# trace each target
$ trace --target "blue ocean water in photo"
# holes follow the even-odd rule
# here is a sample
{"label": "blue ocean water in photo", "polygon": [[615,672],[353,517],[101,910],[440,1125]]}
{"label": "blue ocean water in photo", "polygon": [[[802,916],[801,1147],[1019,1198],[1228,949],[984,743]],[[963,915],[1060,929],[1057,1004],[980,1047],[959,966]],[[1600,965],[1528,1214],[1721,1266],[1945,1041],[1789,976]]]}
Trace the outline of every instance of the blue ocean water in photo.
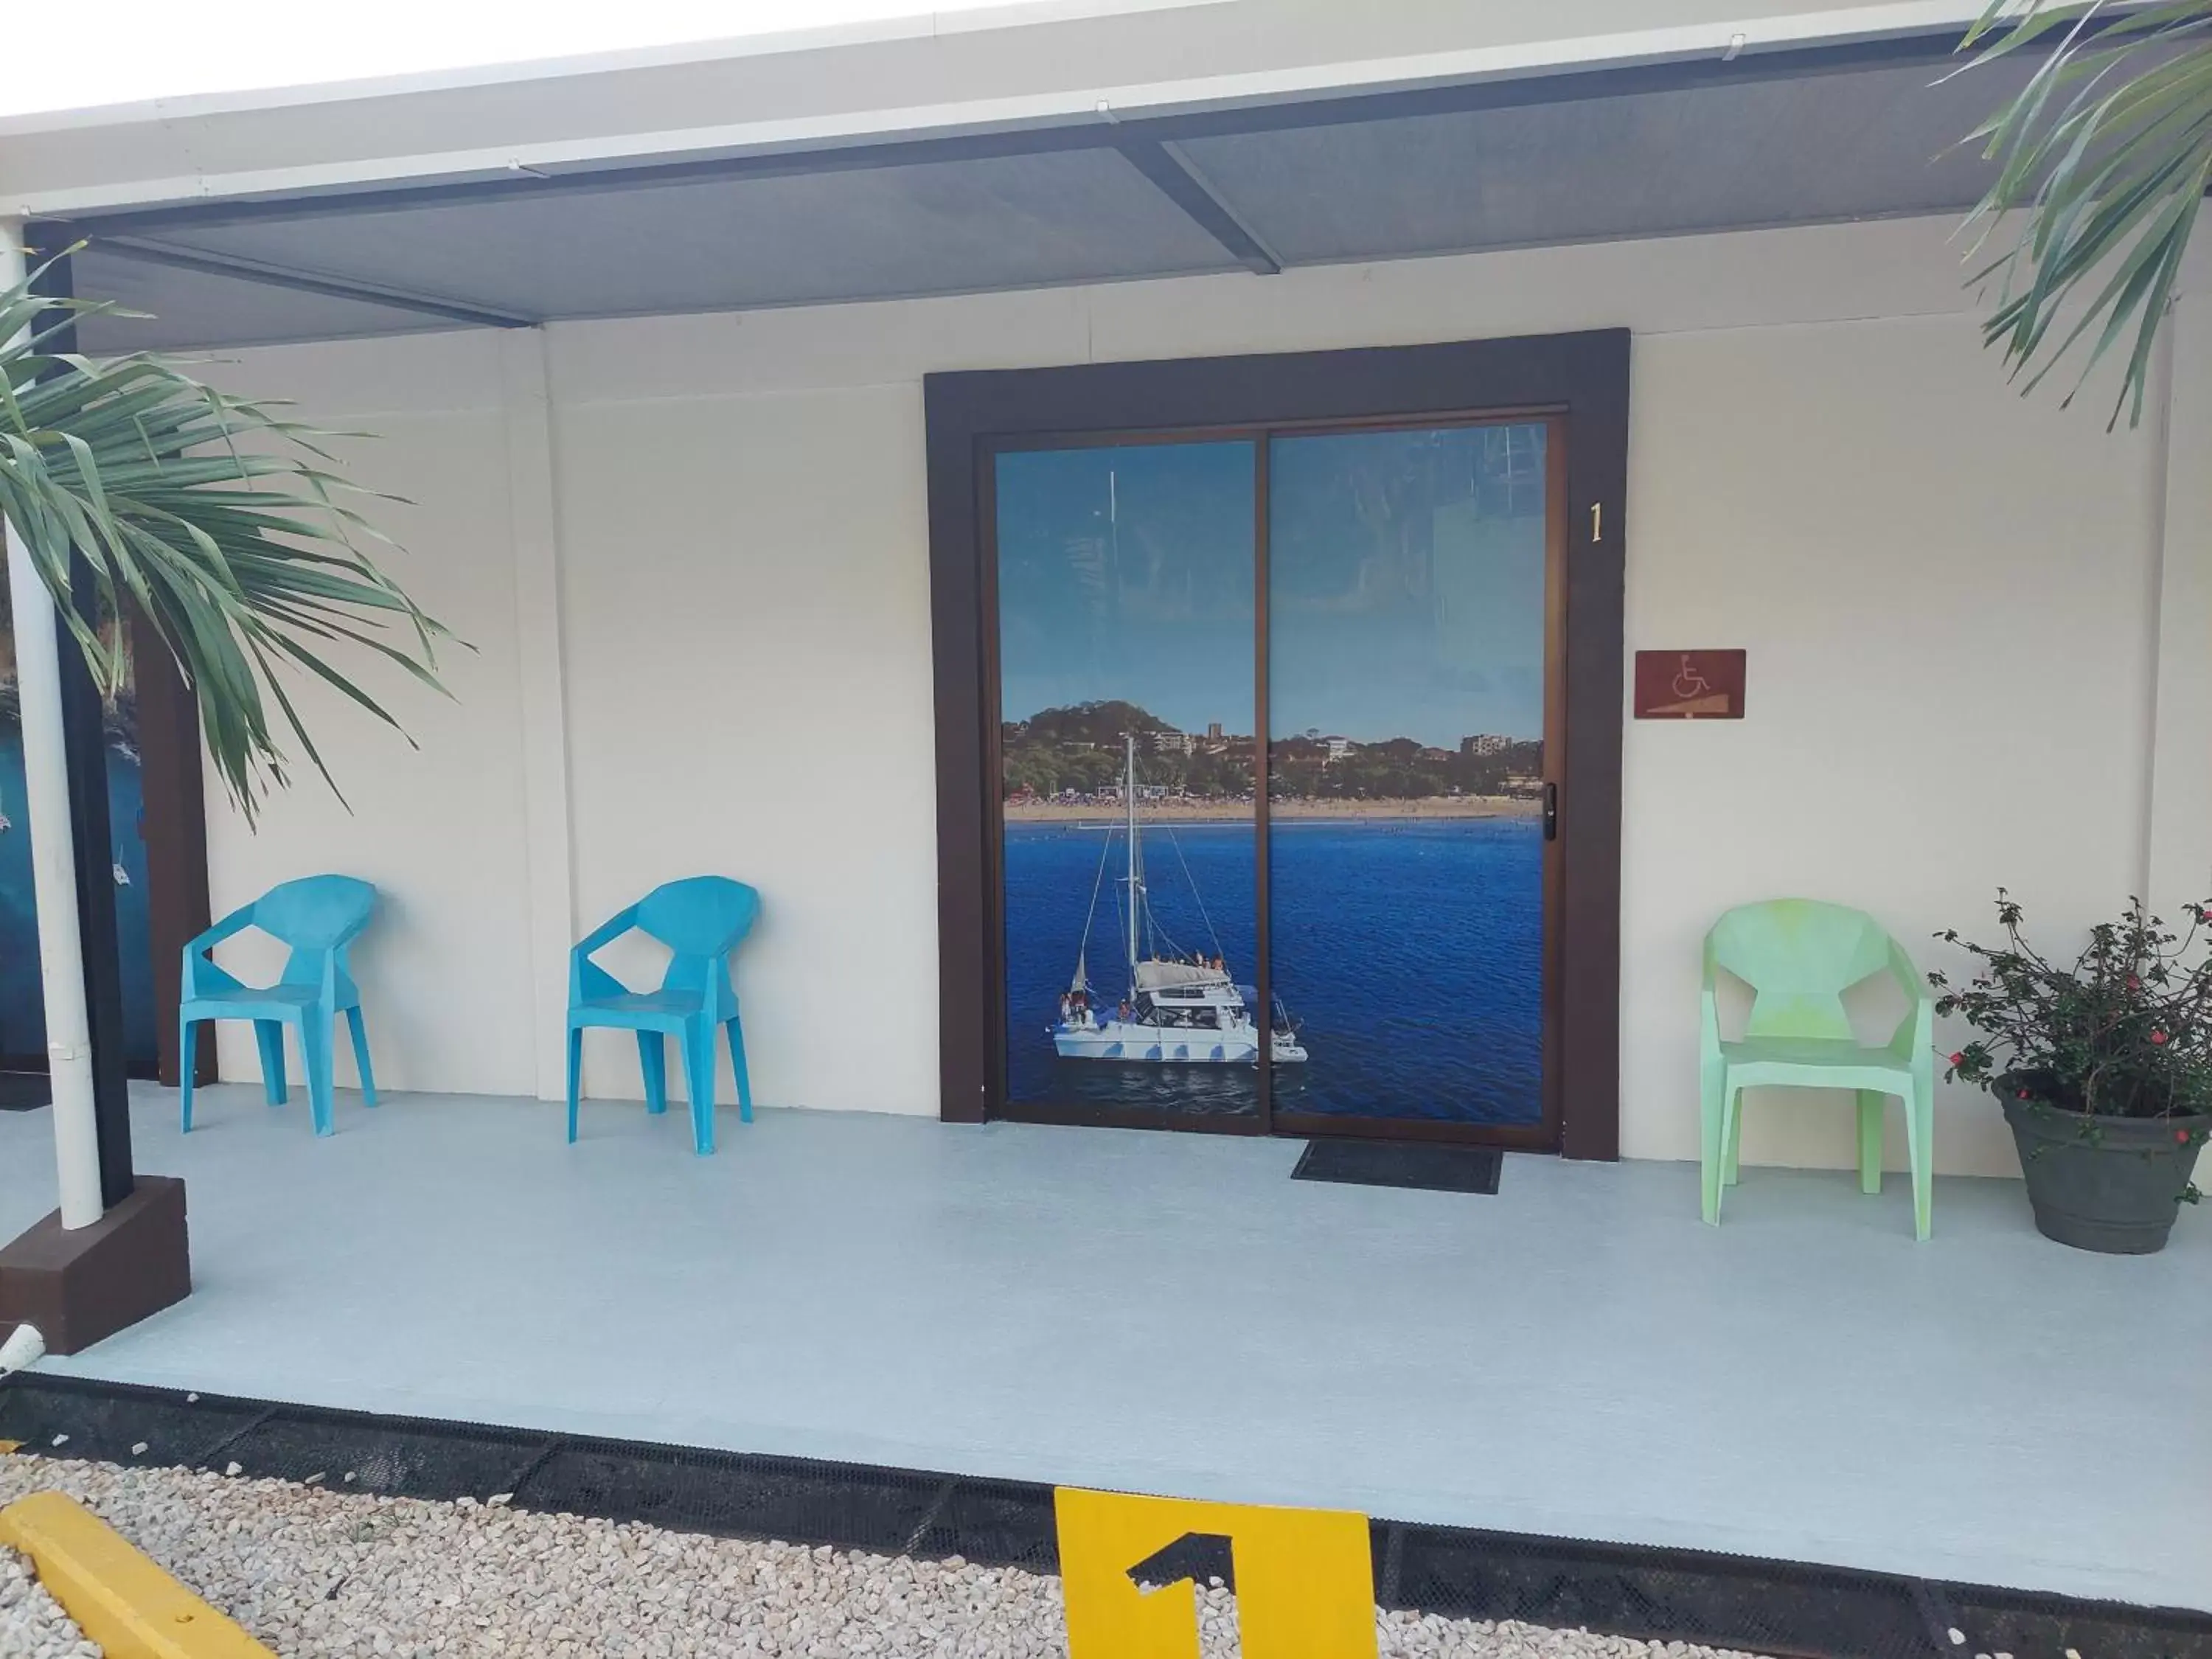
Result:
{"label": "blue ocean water in photo", "polygon": [[[44,1055],[46,1036],[21,733],[11,727],[0,733],[0,811],[12,822],[0,835],[0,1055],[18,1059]],[[129,881],[115,892],[126,1052],[132,1068],[149,1076],[156,1057],[144,844],[138,826],[143,805],[139,763],[110,745],[106,750],[111,825],[114,854]]]}
{"label": "blue ocean water in photo", "polygon": [[[1384,820],[1277,819],[1271,839],[1275,992],[1296,1021],[1309,1061],[1275,1068],[1277,1110],[1514,1125],[1540,1120],[1543,841],[1535,819],[1518,817]],[[1012,823],[1005,833],[1009,1097],[1024,1103],[1138,1105],[1203,1114],[1256,1110],[1257,1070],[1245,1066],[1148,1065],[1059,1059],[1048,1034],[1074,967],[1104,843],[1113,836],[1087,953],[1091,984],[1111,1005],[1125,977],[1117,886],[1124,850],[1103,816],[1098,823]],[[1183,951],[1220,949],[1241,983],[1254,978],[1255,835],[1249,823],[1150,823],[1143,826],[1148,894],[1156,921]]]}

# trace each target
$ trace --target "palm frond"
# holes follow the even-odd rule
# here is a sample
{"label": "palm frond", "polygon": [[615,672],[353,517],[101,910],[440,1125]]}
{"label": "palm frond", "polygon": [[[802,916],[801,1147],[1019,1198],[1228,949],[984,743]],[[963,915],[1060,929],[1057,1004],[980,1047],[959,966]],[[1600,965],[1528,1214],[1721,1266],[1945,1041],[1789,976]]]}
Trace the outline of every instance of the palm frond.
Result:
{"label": "palm frond", "polygon": [[[120,629],[104,634],[98,622],[136,603],[193,689],[208,750],[227,790],[251,820],[268,790],[287,783],[286,758],[264,699],[273,700],[288,732],[334,791],[337,787],[276,675],[280,670],[323,680],[375,718],[397,727],[393,716],[322,652],[330,641],[396,664],[438,690],[435,646],[452,636],[381,570],[363,544],[386,541],[356,505],[372,496],[337,473],[323,432],[283,415],[278,406],[230,396],[199,381],[179,362],[149,353],[103,361],[49,349],[70,322],[117,309],[109,303],[40,296],[36,273],[0,296],[0,515],[17,530],[106,696],[121,690],[127,667]],[[82,554],[94,574],[92,603],[71,603],[71,556]]]}
{"label": "palm frond", "polygon": [[2212,174],[2212,0],[2160,0],[2130,6],[2103,0],[1992,0],[1960,47],[1981,64],[2042,46],[2049,50],[2017,95],[1969,136],[1998,172],[1967,222],[1978,229],[1977,248],[1999,233],[2011,240],[1968,278],[1976,286],[1997,283],[1996,304],[1984,323],[1984,344],[2002,347],[2010,375],[2031,391],[2069,357],[2080,365],[2068,402],[2112,348],[2129,342],[2110,428],[2125,411],[2131,425],[2141,420],[2157,334],[2172,305],[2184,257]]}

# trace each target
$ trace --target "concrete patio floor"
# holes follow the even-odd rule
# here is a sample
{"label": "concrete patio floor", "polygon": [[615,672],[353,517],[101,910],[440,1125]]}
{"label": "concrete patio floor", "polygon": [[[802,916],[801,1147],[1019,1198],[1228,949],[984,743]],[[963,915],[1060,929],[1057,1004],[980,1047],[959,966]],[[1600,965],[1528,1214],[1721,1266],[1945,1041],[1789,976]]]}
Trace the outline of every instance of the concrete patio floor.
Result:
{"label": "concrete patio floor", "polygon": [[[1736,1552],[2211,1610],[2212,1423],[2198,1407],[2212,1364],[2212,1218],[2185,1212],[2163,1256],[2098,1258],[2043,1241],[2015,1182],[1941,1181],[1931,1243],[1914,1244],[1904,1178],[1863,1199],[1847,1174],[1748,1170],[1720,1231],[1699,1224],[1693,1167],[1510,1158],[1495,1197],[1291,1182],[1301,1143],[769,1110],[748,1127],[724,1112],[717,1157],[693,1157],[684,1112],[589,1103],[580,1144],[564,1146],[558,1107],[516,1099],[399,1095],[373,1113],[341,1093],[336,1137],[315,1141],[301,1101],[271,1112],[250,1086],[208,1090],[191,1136],[177,1134],[173,1092],[141,1085],[134,1101],[139,1168],[187,1178],[197,1291],[189,1300],[55,1370],[337,1407],[1233,1499],[1341,1505],[1401,1519]],[[0,1113],[0,1237],[11,1237],[52,1206],[50,1113]]]}

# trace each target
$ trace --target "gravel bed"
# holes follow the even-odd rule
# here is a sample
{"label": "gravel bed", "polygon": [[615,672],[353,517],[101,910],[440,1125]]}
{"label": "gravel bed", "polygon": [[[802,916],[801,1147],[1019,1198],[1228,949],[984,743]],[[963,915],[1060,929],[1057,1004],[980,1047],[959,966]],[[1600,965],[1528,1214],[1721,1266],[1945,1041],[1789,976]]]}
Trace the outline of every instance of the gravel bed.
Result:
{"label": "gravel bed", "polygon": [[0,1659],[99,1659],[102,1650],[89,1641],[35,1579],[28,1561],[7,1547],[0,1547]]}
{"label": "gravel bed", "polygon": [[[923,1655],[962,1659],[1065,1659],[1064,1619],[1058,1578],[1015,1570],[695,1535],[591,1518],[346,1493],[331,1486],[0,1455],[0,1504],[49,1486],[76,1495],[177,1577],[285,1656],[469,1656],[471,1659],[689,1659],[707,1656],[781,1656],[785,1659],[886,1659]],[[1383,1659],[1723,1659],[1714,1650],[1395,1612],[1377,1614]],[[1235,1656],[1234,1598],[1217,1585],[1200,1593],[1201,1648],[1207,1659]],[[0,1654],[12,1659],[10,1580],[0,1550]],[[89,1644],[21,1648],[26,1656],[98,1654]],[[52,1607],[33,1584],[22,1605]]]}

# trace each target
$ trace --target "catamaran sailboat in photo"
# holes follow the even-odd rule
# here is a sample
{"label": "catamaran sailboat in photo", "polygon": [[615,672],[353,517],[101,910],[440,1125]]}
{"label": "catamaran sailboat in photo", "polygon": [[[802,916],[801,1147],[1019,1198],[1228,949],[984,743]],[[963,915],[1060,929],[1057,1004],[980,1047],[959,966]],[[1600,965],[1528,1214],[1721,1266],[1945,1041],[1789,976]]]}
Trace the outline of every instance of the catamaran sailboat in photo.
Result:
{"label": "catamaran sailboat in photo", "polygon": [[[1074,975],[1050,1034],[1061,1058],[1152,1063],[1255,1064],[1261,1034],[1250,1011],[1258,1000],[1256,990],[1236,984],[1216,939],[1212,954],[1188,954],[1171,949],[1152,917],[1146,887],[1137,802],[1134,736],[1127,738],[1123,793],[1126,808],[1126,872],[1118,884],[1126,889],[1122,914],[1127,987],[1117,1008],[1104,1008],[1087,975],[1087,948],[1112,842],[1102,848],[1099,870]],[[1303,1062],[1308,1055],[1279,1002],[1269,1035],[1273,1064]]]}

